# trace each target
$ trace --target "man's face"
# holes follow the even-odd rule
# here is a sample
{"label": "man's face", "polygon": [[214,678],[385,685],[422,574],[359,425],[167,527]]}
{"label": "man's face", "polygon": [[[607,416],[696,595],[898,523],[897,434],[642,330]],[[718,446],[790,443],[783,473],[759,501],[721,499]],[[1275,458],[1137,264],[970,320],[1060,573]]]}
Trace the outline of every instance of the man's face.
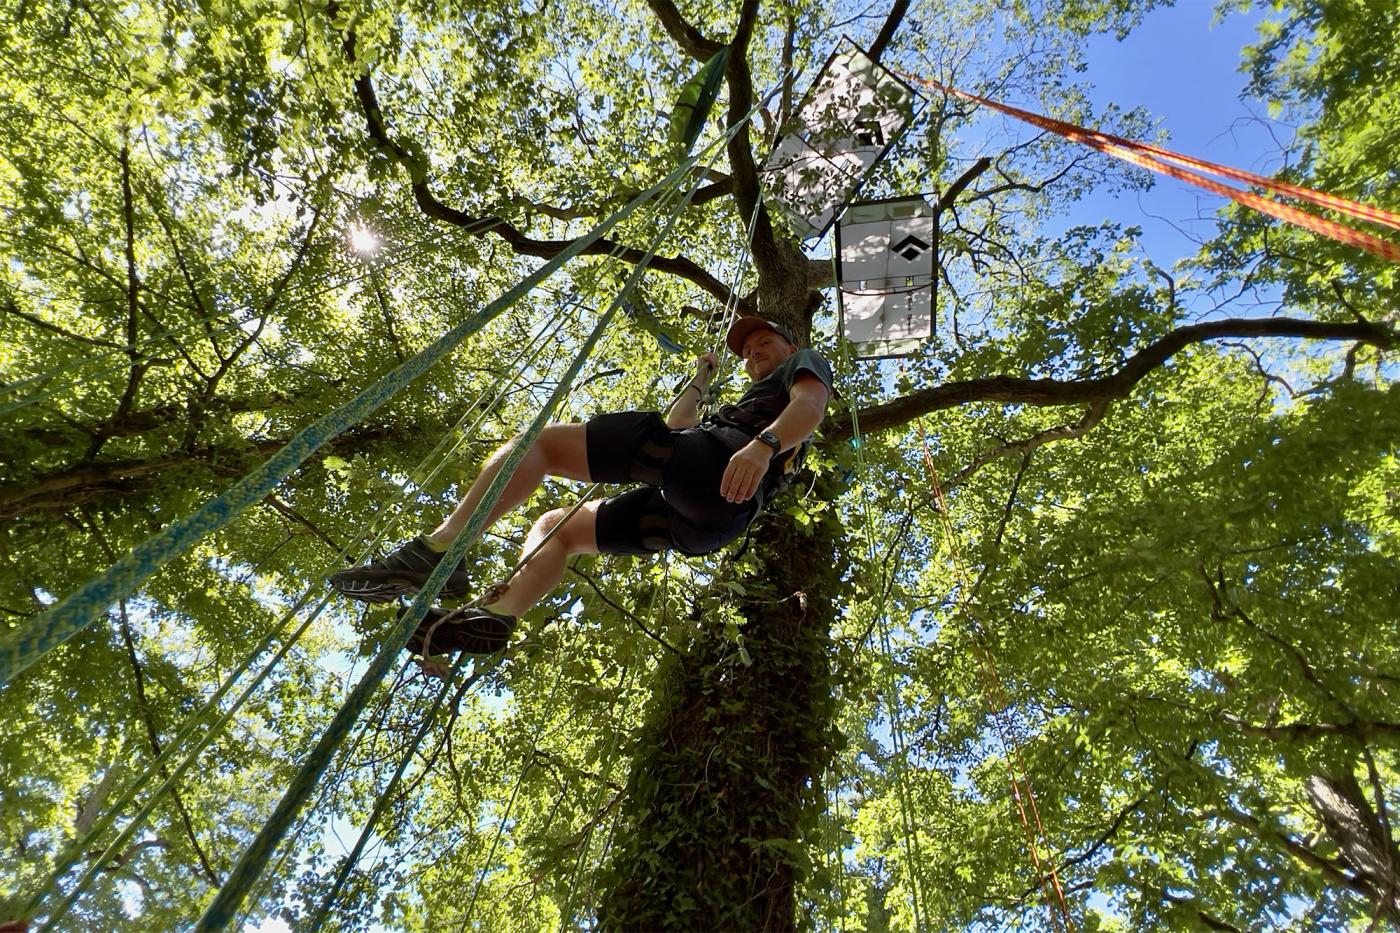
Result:
{"label": "man's face", "polygon": [[744,361],[745,369],[751,381],[757,382],[770,374],[784,361],[796,351],[796,347],[779,334],[766,328],[761,328],[751,333],[743,342],[741,355]]}

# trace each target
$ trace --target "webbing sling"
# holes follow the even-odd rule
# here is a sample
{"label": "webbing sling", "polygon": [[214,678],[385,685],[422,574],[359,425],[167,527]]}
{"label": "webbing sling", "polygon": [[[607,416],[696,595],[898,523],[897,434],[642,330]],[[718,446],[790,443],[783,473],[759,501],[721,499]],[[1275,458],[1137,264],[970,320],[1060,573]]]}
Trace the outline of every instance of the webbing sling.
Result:
{"label": "webbing sling", "polygon": [[956,89],[931,79],[902,74],[906,78],[965,100],[983,105],[1116,158],[1192,184],[1268,215],[1400,264],[1400,244],[1261,195],[1228,186],[1205,177],[1204,172],[1258,186],[1272,192],[1400,231],[1400,215],[1349,199],[1280,181],[1243,170],[1176,153],[1172,151],[1049,117]]}

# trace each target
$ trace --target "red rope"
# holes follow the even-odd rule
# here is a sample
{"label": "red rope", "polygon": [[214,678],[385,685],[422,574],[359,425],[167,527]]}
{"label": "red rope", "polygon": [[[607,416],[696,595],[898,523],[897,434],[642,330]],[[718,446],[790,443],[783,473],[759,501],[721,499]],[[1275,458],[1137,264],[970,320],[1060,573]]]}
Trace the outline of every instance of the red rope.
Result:
{"label": "red rope", "polygon": [[981,104],[1122,160],[1192,184],[1284,221],[1400,264],[1400,245],[1392,241],[1254,193],[1227,186],[1202,175],[1202,171],[1250,184],[1358,219],[1400,230],[1400,215],[1348,199],[1269,178],[1250,172],[1187,156],[1144,143],[1086,128],[952,88],[934,80],[901,73],[902,77],[971,102]]}
{"label": "red rope", "polygon": [[[999,714],[1010,709],[1010,700],[1001,686],[1000,676],[980,626],[970,612],[970,593],[964,588],[961,608],[972,625],[973,643],[979,659],[984,703],[1005,753],[1013,798],[1026,836],[1026,841],[1039,884],[1049,903],[1052,897],[1060,910],[1057,916],[1053,905],[1050,910],[1052,925],[1057,931],[1062,928],[1072,933],[1075,928],[1056,866],[1042,858],[1037,842],[1038,837],[1049,854],[1050,846],[1048,835],[1041,817],[1032,784],[1019,745],[1003,724]],[[918,424],[924,462],[958,577],[965,584],[971,579],[953,528],[922,420]]]}

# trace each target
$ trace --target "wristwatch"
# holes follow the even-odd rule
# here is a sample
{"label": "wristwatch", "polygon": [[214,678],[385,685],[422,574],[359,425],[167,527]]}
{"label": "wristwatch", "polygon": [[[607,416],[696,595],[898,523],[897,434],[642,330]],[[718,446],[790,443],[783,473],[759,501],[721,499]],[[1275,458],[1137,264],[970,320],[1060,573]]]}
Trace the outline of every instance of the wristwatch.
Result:
{"label": "wristwatch", "polygon": [[782,444],[779,438],[770,430],[766,430],[758,434],[755,439],[771,447],[775,456],[782,451]]}

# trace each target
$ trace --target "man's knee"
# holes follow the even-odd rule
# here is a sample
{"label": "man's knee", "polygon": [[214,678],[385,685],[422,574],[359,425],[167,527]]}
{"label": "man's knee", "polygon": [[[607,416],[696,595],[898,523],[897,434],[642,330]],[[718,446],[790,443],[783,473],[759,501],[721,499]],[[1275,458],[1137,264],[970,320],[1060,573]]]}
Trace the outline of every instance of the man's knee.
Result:
{"label": "man's knee", "polygon": [[568,510],[563,508],[555,508],[538,517],[532,526],[529,536],[537,541],[552,533],[554,537],[558,537],[561,532],[555,532],[555,530],[568,514]]}
{"label": "man's knee", "polygon": [[553,509],[540,516],[531,528],[530,536],[535,542],[543,541],[547,535],[551,543],[556,543],[570,554],[595,553],[597,549],[596,540],[596,503],[589,503],[571,516],[568,509],[562,508]]}
{"label": "man's knee", "polygon": [[555,423],[543,428],[536,442],[535,448],[543,458],[546,470],[551,474],[576,479],[586,478],[587,468],[587,445],[585,424],[577,423]]}

